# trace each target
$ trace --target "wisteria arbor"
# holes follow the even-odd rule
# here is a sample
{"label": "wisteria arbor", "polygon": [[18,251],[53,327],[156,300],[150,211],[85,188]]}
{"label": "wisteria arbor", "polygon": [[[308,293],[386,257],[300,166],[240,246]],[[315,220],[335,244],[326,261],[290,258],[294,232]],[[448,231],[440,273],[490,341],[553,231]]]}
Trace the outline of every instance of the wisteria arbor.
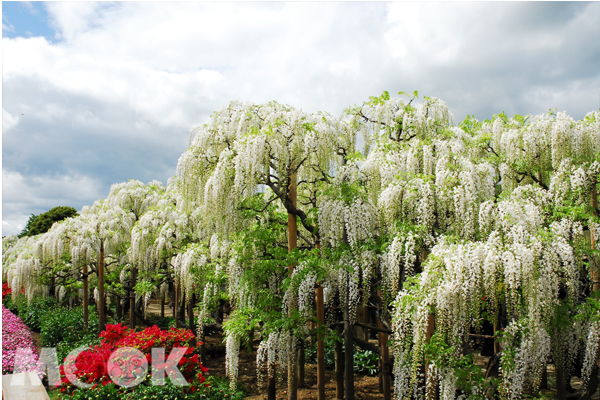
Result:
{"label": "wisteria arbor", "polygon": [[[292,326],[303,327],[308,314],[302,314],[314,293],[314,285],[325,289],[328,301],[346,301],[345,332],[350,334],[357,302],[375,301],[379,306],[382,327],[394,330],[395,396],[432,396],[438,387],[449,397],[454,387],[466,388],[462,382],[452,381],[452,370],[467,365],[458,349],[487,321],[497,331],[509,331],[510,317],[529,315],[537,303],[558,309],[575,305],[575,297],[592,322],[598,320],[593,300],[585,302],[598,279],[593,249],[571,228],[558,228],[566,216],[583,227],[593,227],[597,220],[597,183],[598,125],[595,113],[576,123],[563,115],[507,119],[503,114],[484,124],[469,118],[456,127],[443,101],[427,97],[421,104],[413,104],[417,93],[405,101],[384,95],[358,107],[350,107],[342,118],[308,115],[275,103],[261,106],[235,103],[215,114],[210,124],[196,130],[193,145],[180,159],[178,170],[182,209],[199,215],[197,228],[204,240],[177,257],[177,265],[213,265],[213,278],[226,271],[230,297],[237,307],[228,326],[228,372],[236,379],[236,353],[253,320],[261,320],[264,336],[258,352],[259,366],[265,366],[272,378],[275,362],[295,368]],[[548,299],[531,303],[524,302],[540,282],[531,279],[524,296],[524,278],[505,271],[511,260],[521,261],[529,242],[518,242],[520,254],[514,248],[514,231],[537,236],[545,227],[533,264],[547,265],[549,256],[556,264],[554,289],[544,289]],[[446,259],[483,245],[498,269],[479,271],[469,262],[450,274]],[[295,234],[284,229],[286,213],[289,222],[299,216],[298,236],[304,249],[290,258],[283,251]],[[550,344],[559,373],[568,374],[569,365],[560,365],[569,355]],[[214,288],[204,282],[200,314],[205,315]],[[587,340],[586,376],[590,375],[594,357],[594,340]],[[469,376],[471,393],[477,397],[482,381],[474,368]],[[495,350],[519,348],[520,332],[511,343],[498,341]],[[500,353],[504,370],[510,371],[510,351]],[[560,188],[564,203],[548,208],[554,195]],[[358,153],[355,144],[359,133],[366,142],[365,150]],[[568,247],[577,248],[580,261],[570,261]],[[549,359],[540,353],[536,371]],[[346,397],[351,397],[351,379],[346,381]],[[532,371],[531,366],[519,369],[521,376]],[[294,192],[299,193],[300,205],[294,203]],[[322,248],[317,258],[310,248]],[[427,386],[420,371],[426,367]],[[509,397],[506,384],[499,389]],[[588,268],[576,273],[575,265]],[[290,276],[285,267],[295,265]],[[562,328],[566,333],[580,328]],[[515,385],[518,395],[525,390]]]}
{"label": "wisteria arbor", "polygon": [[[429,221],[431,227],[418,236],[425,253],[421,261],[421,273],[406,283],[394,301],[395,395],[399,398],[410,396],[434,398],[439,387],[442,398],[454,398],[456,387],[474,397],[483,397],[488,384],[477,367],[464,374],[471,362],[461,351],[471,332],[478,331],[486,321],[494,325],[498,335],[502,374],[499,390],[502,398],[521,398],[524,392],[537,390],[547,362],[551,359],[556,366],[558,397],[565,398],[565,387],[580,349],[585,349],[582,375],[586,384],[591,374],[597,379],[598,337],[600,316],[597,301],[592,298],[598,295],[598,257],[593,247],[598,235],[597,189],[599,168],[600,132],[597,113],[591,113],[582,121],[575,121],[561,113],[508,119],[504,114],[483,123],[470,119],[447,131],[445,140],[420,145],[423,156],[417,166],[436,165],[430,183],[422,184],[420,199],[432,199],[418,203],[420,225]],[[436,335],[429,340],[427,333],[433,315]],[[421,381],[421,368],[427,368],[427,386]]]}
{"label": "wisteria arbor", "polygon": [[106,323],[106,317],[105,308],[106,304],[105,287],[106,259],[118,260],[120,254],[124,253],[126,245],[129,241],[130,233],[134,220],[134,216],[119,207],[113,207],[106,201],[97,201],[90,207],[84,207],[79,218],[78,225],[70,241],[70,247],[73,266],[83,265],[85,274],[87,266],[91,266],[97,277],[97,292],[95,296],[98,308],[100,330],[104,330]]}
{"label": "wisteria arbor", "polygon": [[[113,185],[107,199],[95,202],[91,207],[84,207],[80,215],[54,224],[46,234],[18,241],[23,242],[7,253],[17,255],[15,267],[10,269],[13,273],[11,279],[17,287],[26,286],[29,298],[35,292],[44,295],[44,284],[50,281],[58,286],[59,298],[71,287],[83,282],[83,296],[84,318],[87,319],[87,308],[89,293],[89,275],[95,272],[94,293],[98,308],[100,328],[106,323],[105,307],[106,299],[104,292],[106,271],[117,277],[127,261],[126,254],[129,245],[133,224],[147,209],[157,201],[159,193],[163,190],[162,185],[156,181],[146,186],[138,181],[131,181]],[[112,289],[116,295],[121,295],[119,286]],[[113,265],[113,271],[108,270],[109,265]]]}
{"label": "wisteria arbor", "polygon": [[[175,259],[183,252],[188,245],[199,242],[201,238],[197,229],[197,213],[185,213],[180,206],[181,200],[176,187],[176,183],[172,182],[154,206],[145,213],[136,224],[132,232],[130,254],[131,266],[139,271],[139,280],[136,286],[140,295],[144,296],[146,302],[157,286],[161,291],[161,296],[164,296],[169,285],[174,285],[174,290],[172,294],[173,310],[177,325],[179,324],[178,308],[180,301],[182,282],[185,277],[184,294],[188,293],[190,298],[194,290],[191,275],[184,272],[182,277],[181,269],[176,266]],[[186,293],[185,289],[189,289]]]}
{"label": "wisteria arbor", "polygon": [[[257,360],[259,380],[266,370],[269,398],[275,398],[276,377],[288,373],[288,397],[294,400],[301,374],[301,340],[312,334],[318,336],[318,396],[324,398],[323,333],[345,338],[345,372],[337,367],[337,398],[353,399],[352,345],[371,346],[353,336],[359,304],[378,308],[378,329],[384,397],[391,398],[389,375],[394,375],[394,395],[396,399],[522,398],[539,390],[548,362],[555,365],[558,398],[564,399],[570,374],[580,373],[589,397],[598,383],[600,352],[600,273],[598,185],[600,180],[600,112],[592,112],[579,122],[561,113],[509,118],[503,113],[481,123],[470,116],[456,126],[445,102],[432,97],[418,101],[416,92],[399,100],[385,93],[358,106],[349,107],[340,118],[323,113],[309,114],[275,102],[260,105],[234,102],[215,113],[208,124],[193,129],[191,146],[179,159],[176,176],[166,189],[156,182],[146,185],[135,181],[113,186],[108,197],[37,237],[3,240],[4,262],[15,293],[25,284],[28,297],[44,291],[38,278],[51,270],[88,283],[88,267],[97,274],[99,312],[104,312],[104,270],[109,270],[112,290],[122,296],[123,286],[148,300],[156,288],[172,282],[175,309],[183,299],[191,309],[198,296],[198,337],[202,341],[205,321],[225,295],[235,308],[225,326],[227,375],[236,382],[240,347],[246,342],[251,348],[255,330],[260,332]],[[477,337],[494,338],[490,366],[501,367],[497,382],[474,364],[469,344]],[[340,342],[336,343],[336,357],[340,364],[344,353]],[[394,339],[388,346],[387,333]]]}
{"label": "wisteria arbor", "polygon": [[92,273],[88,270],[94,256],[94,251],[89,240],[80,235],[83,224],[82,217],[78,216],[54,224],[50,230],[44,234],[20,239],[10,248],[6,249],[4,261],[4,271],[13,288],[13,297],[23,288],[29,301],[35,295],[43,296],[55,295],[62,301],[67,294],[72,301],[75,297],[81,298],[83,306],[84,327],[88,324],[89,277]]}
{"label": "wisteria arbor", "polygon": [[[277,103],[258,105],[233,102],[215,114],[208,125],[196,129],[192,145],[181,157],[178,166],[178,174],[186,209],[200,209],[203,230],[218,234],[220,240],[232,241],[239,232],[249,227],[262,214],[266,215],[270,209],[288,214],[287,248],[295,255],[298,237],[302,246],[307,250],[319,245],[317,218],[318,196],[323,184],[328,184],[333,168],[340,163],[338,152],[345,149],[352,152],[355,140],[352,129],[340,129],[339,120],[324,114],[308,114]],[[279,353],[290,355],[284,360],[288,367],[289,398],[296,398],[297,332],[288,332],[288,342]],[[248,287],[245,281],[240,283],[233,293],[238,310],[253,308],[252,299],[245,291],[255,291],[256,287]],[[281,277],[275,269],[263,276],[273,293],[281,293]],[[239,263],[234,252],[229,263],[229,280],[240,279]],[[294,318],[297,308],[292,295],[283,296],[287,302],[288,317]],[[232,330],[228,338],[230,351],[238,347],[241,333]],[[291,279],[298,260],[293,255],[289,267],[279,264],[280,271],[287,270]],[[280,216],[271,213],[272,219],[266,218],[263,222],[281,224]],[[270,396],[274,396],[274,377],[270,374]],[[283,342],[272,339],[264,344],[284,346]],[[275,257],[264,254],[253,260],[258,261]],[[269,333],[267,328],[266,334],[278,335],[283,331]],[[288,326],[298,326],[289,321]],[[251,213],[253,218],[245,218]],[[231,371],[238,368],[232,365]]]}
{"label": "wisteria arbor", "polygon": [[[123,238],[119,252],[114,254],[112,262],[116,267],[113,272],[113,290],[119,299],[124,294],[122,288],[126,286],[129,299],[130,315],[130,324],[133,328],[135,324],[135,298],[134,289],[136,285],[136,272],[131,253],[132,249],[131,245],[133,234],[133,229],[147,212],[158,204],[165,192],[164,186],[159,181],[153,181],[147,184],[135,180],[131,180],[123,183],[112,185],[110,192],[106,200],[107,206],[118,210],[122,210],[126,213],[131,223],[123,227],[127,233]],[[124,278],[128,269],[130,273],[130,279],[128,283]],[[141,291],[147,301],[150,296]],[[120,309],[120,299],[118,302],[118,309]]]}
{"label": "wisteria arbor", "polygon": [[11,287],[13,299],[23,289],[27,298],[30,299],[35,295],[46,295],[43,287],[38,283],[42,274],[42,264],[36,255],[36,248],[37,236],[29,237],[17,238],[17,236],[9,236],[3,239],[3,275],[6,276],[7,282]]}

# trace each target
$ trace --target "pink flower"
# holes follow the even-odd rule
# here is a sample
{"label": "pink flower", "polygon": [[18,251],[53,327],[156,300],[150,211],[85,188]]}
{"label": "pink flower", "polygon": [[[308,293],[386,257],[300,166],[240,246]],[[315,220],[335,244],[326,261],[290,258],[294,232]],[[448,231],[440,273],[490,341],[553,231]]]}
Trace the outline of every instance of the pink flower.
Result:
{"label": "pink flower", "polygon": [[30,330],[22,321],[22,320],[11,312],[3,305],[2,308],[2,374],[17,372],[35,372],[41,377],[43,376],[42,365],[39,361],[39,354],[34,344]]}

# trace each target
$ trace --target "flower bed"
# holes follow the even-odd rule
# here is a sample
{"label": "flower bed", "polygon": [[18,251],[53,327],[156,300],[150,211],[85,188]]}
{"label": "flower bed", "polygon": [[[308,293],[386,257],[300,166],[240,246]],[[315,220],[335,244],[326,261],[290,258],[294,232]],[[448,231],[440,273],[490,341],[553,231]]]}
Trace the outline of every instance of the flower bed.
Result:
{"label": "flower bed", "polygon": [[12,290],[8,284],[9,283],[3,283],[2,286],[2,301],[4,302],[6,296],[10,295],[12,294]]}
{"label": "flower bed", "polygon": [[3,305],[2,308],[2,374],[17,372],[36,372],[41,378],[43,375],[41,363],[39,363],[39,354],[33,342],[31,332],[21,319],[11,312]]}
{"label": "flower bed", "polygon": [[[100,345],[94,346],[80,353],[76,359],[67,357],[64,364],[60,366],[61,376],[60,392],[75,395],[76,387],[67,378],[66,373],[73,373],[81,382],[94,385],[89,389],[78,389],[88,391],[103,390],[104,386],[113,385],[109,372],[111,365],[109,359],[115,350],[130,347],[138,350],[145,356],[147,364],[151,365],[151,348],[162,348],[165,352],[165,361],[169,356],[174,348],[187,347],[184,356],[179,360],[178,367],[188,384],[185,390],[192,392],[204,387],[206,369],[200,362],[198,354],[194,354],[195,348],[189,345],[194,338],[193,332],[186,329],[178,329],[162,330],[156,326],[151,327],[139,332],[135,332],[120,324],[115,325],[107,325],[106,330],[99,335],[102,340]],[[125,391],[139,391],[147,387],[150,381],[150,375],[148,372],[139,386]]]}

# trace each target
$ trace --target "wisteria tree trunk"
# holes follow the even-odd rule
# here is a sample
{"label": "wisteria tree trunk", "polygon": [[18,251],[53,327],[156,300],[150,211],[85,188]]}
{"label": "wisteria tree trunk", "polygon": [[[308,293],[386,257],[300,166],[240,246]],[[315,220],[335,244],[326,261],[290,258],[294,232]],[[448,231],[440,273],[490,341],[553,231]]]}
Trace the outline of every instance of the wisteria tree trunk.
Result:
{"label": "wisteria tree trunk", "polygon": [[129,292],[129,300],[130,304],[129,315],[129,328],[134,330],[136,324],[135,313],[135,293],[134,288],[136,284],[136,269],[131,267],[131,288]]}
{"label": "wisteria tree trunk", "polygon": [[[193,333],[194,331],[195,324],[194,321],[194,314],[193,310],[195,303],[195,293],[190,294],[192,295],[188,295],[189,299],[188,308],[188,322],[189,328]],[[197,339],[193,339],[191,345],[195,347]]]}
{"label": "wisteria tree trunk", "polygon": [[[597,218],[598,214],[598,203],[597,186],[597,182],[594,181],[592,186],[591,195],[591,200],[590,204],[592,208],[592,212]],[[591,280],[593,281],[592,288],[594,292],[600,290],[600,270],[597,266],[596,268],[592,268],[591,275]],[[591,247],[593,251],[597,247],[594,239],[594,235],[599,235],[600,232],[591,232]]]}
{"label": "wisteria tree trunk", "polygon": [[[429,360],[426,360],[425,365],[425,382],[428,387],[432,387],[433,396],[433,400],[437,400],[439,396],[437,395],[439,394],[438,385],[436,377],[429,375]],[[435,314],[430,313],[428,316],[426,332],[426,341],[428,342],[432,337],[435,333]],[[434,383],[430,384],[433,379]]]}
{"label": "wisteria tree trunk", "polygon": [[269,375],[268,380],[268,400],[276,400],[276,379],[278,379],[274,376]]}
{"label": "wisteria tree trunk", "polygon": [[117,295],[116,299],[116,316],[118,321],[122,320],[124,315],[123,314],[123,307],[121,301],[122,301],[122,297],[119,295]]}
{"label": "wisteria tree trunk", "polygon": [[[297,400],[298,380],[297,372],[298,370],[298,358],[296,352],[295,346],[293,346],[292,357],[288,365],[288,400]],[[288,212],[288,251],[291,252],[297,247],[297,220],[296,215]],[[297,194],[296,175],[291,173],[290,178],[290,184],[288,190],[288,196],[294,208],[297,207]],[[289,276],[292,276],[294,269],[294,265],[289,265]]]}
{"label": "wisteria tree trunk", "polygon": [[104,270],[105,266],[104,257],[104,242],[103,239],[100,243],[100,253],[97,265],[98,271],[97,270],[98,282],[98,292],[99,296],[98,303],[99,325],[100,332],[106,330],[106,312],[105,308],[106,304],[106,300],[104,290]]}
{"label": "wisteria tree trunk", "polygon": [[178,328],[181,328],[181,324],[182,322],[185,324],[186,299],[186,295],[182,293],[181,283],[179,286],[178,295],[178,313],[177,318],[178,324]]}
{"label": "wisteria tree trunk", "polygon": [[344,303],[344,333],[345,355],[345,400],[354,400],[354,381],[353,358],[353,337],[354,325],[350,323],[350,288],[349,282],[350,276],[349,273],[347,277],[346,288],[347,286]]}
{"label": "wisteria tree trunk", "polygon": [[[318,393],[317,400],[325,400],[325,356],[324,337],[323,333],[319,333],[317,339],[317,379]],[[324,323],[324,299],[323,288],[320,283],[316,290],[316,296],[317,318],[318,319],[317,326],[318,330],[322,328]]]}
{"label": "wisteria tree trunk", "polygon": [[567,396],[566,384],[566,380],[564,368],[564,364],[561,359],[561,361],[555,362],[555,368],[556,388],[557,392],[556,397],[557,400],[566,400]]}
{"label": "wisteria tree trunk", "polygon": [[[336,385],[336,400],[344,399],[344,360],[344,352],[342,342],[339,340],[335,340],[335,363]],[[342,333],[342,329],[339,325],[336,327],[338,339],[341,339]]]}
{"label": "wisteria tree trunk", "polygon": [[[378,335],[380,350],[380,390],[384,396],[384,400],[391,400],[391,381],[390,377],[391,373],[390,368],[390,362],[388,344],[387,346],[388,338],[388,334],[383,332],[379,332]],[[382,315],[382,311],[380,307],[379,311],[379,315],[377,319],[377,323],[379,328],[383,328],[383,325],[380,319]],[[381,292],[378,292],[378,294],[381,298]]]}
{"label": "wisteria tree trunk", "polygon": [[87,264],[83,266],[83,300],[82,298],[83,304],[83,320],[84,328],[87,329],[89,320],[89,297],[88,274],[88,268]]}

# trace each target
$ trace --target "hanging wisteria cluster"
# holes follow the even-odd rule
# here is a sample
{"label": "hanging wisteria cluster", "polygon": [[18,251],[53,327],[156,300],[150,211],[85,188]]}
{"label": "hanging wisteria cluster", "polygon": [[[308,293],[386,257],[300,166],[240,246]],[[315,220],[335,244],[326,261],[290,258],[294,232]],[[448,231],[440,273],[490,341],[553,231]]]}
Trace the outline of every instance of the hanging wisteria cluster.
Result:
{"label": "hanging wisteria cluster", "polygon": [[[525,392],[538,389],[546,363],[551,360],[569,376],[582,345],[591,343],[583,334],[576,315],[582,300],[583,282],[589,282],[598,265],[594,258],[589,236],[584,235],[597,222],[597,211],[590,207],[599,178],[597,169],[600,140],[596,113],[589,113],[585,120],[576,122],[563,114],[511,119],[501,115],[483,123],[468,119],[461,128],[449,127],[446,145],[435,144],[436,155],[435,181],[420,198],[433,199],[433,203],[423,202],[415,222],[429,239],[420,243],[430,253],[422,264],[422,272],[416,281],[399,291],[395,299],[393,323],[396,361],[395,367],[397,399],[407,396],[418,386],[420,369],[424,364],[428,315],[435,316],[435,332],[456,349],[455,360],[462,358],[460,349],[469,339],[469,332],[481,330],[482,315],[503,326],[502,348],[510,351],[502,352],[500,392],[507,398],[521,398]],[[402,243],[397,236],[389,246],[387,264],[399,266],[404,262]],[[390,292],[398,289],[403,277],[392,269],[388,274],[393,280],[387,287]],[[382,205],[406,202],[406,190],[391,202],[386,188]],[[446,391],[442,379],[439,383],[441,398],[454,398],[454,390]],[[588,366],[583,375],[589,374],[592,349],[585,351]],[[437,370],[438,376],[452,376],[451,371]],[[431,157],[431,148],[423,146],[423,153]],[[571,323],[556,327],[559,319]],[[431,140],[436,141],[436,132],[431,132]],[[435,375],[436,366],[428,366]],[[598,319],[598,309],[591,313]],[[472,388],[481,394],[483,388]]]}

